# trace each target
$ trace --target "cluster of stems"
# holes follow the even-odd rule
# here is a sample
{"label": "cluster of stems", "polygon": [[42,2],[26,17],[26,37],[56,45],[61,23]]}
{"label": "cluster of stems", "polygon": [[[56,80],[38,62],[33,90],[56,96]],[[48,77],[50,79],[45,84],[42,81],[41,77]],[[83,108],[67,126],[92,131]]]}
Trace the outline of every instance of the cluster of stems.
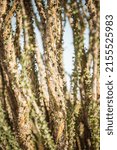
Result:
{"label": "cluster of stems", "polygon": [[[1,0],[0,3],[0,149],[5,150],[75,150],[99,150],[99,101],[100,97],[99,76],[100,75],[99,68],[99,61],[100,57],[99,52],[99,14],[100,7],[99,0],[29,0]],[[66,21],[68,21],[72,30],[73,36],[74,55],[73,60],[73,68],[72,73],[70,76],[70,91],[67,86],[66,73],[63,61],[63,55],[64,51],[63,46],[64,39],[63,38],[64,30]],[[40,50],[37,37],[37,32],[40,33],[42,39],[43,53]],[[85,31],[88,30],[89,45],[87,49],[85,47]]]}

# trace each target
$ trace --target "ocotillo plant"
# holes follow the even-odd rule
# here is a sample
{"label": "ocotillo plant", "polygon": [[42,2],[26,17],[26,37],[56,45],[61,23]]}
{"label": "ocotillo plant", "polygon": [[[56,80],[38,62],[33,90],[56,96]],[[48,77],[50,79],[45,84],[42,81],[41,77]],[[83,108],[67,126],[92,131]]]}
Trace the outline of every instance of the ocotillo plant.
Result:
{"label": "ocotillo plant", "polygon": [[[99,67],[99,61],[100,57],[99,52],[99,15],[100,5],[98,0],[49,0],[2,0],[0,3],[0,149],[5,150],[84,150],[99,150],[99,99],[100,95],[99,86],[99,80],[100,76]],[[63,56],[64,51],[63,44],[64,40],[63,35],[66,21],[69,21],[73,34],[73,44],[74,48],[73,67],[72,73],[70,76],[70,91],[67,86],[66,73],[63,61],[64,57]],[[41,34],[43,49],[43,54],[41,53],[37,38],[37,32]],[[85,32],[87,28],[89,32],[88,36],[89,38],[89,47],[85,49]]]}

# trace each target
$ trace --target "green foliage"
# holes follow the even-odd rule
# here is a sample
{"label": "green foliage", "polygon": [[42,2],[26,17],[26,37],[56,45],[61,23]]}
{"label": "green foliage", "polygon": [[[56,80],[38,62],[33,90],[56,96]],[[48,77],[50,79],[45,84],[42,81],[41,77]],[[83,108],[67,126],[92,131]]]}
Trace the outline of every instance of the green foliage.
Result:
{"label": "green foliage", "polygon": [[19,145],[17,140],[16,139],[15,133],[12,131],[5,118],[5,113],[2,108],[1,103],[0,101],[0,148],[8,150],[12,149],[15,150],[20,150],[21,149]]}
{"label": "green foliage", "polygon": [[90,127],[90,128],[92,132],[91,131],[92,137],[92,142],[94,149],[98,150],[99,148],[100,150],[100,144],[99,146],[100,138],[100,127],[99,129],[100,125],[100,120],[99,116],[100,116],[99,106],[99,102],[95,101],[92,100],[89,105],[88,112],[89,115],[88,120]]}

